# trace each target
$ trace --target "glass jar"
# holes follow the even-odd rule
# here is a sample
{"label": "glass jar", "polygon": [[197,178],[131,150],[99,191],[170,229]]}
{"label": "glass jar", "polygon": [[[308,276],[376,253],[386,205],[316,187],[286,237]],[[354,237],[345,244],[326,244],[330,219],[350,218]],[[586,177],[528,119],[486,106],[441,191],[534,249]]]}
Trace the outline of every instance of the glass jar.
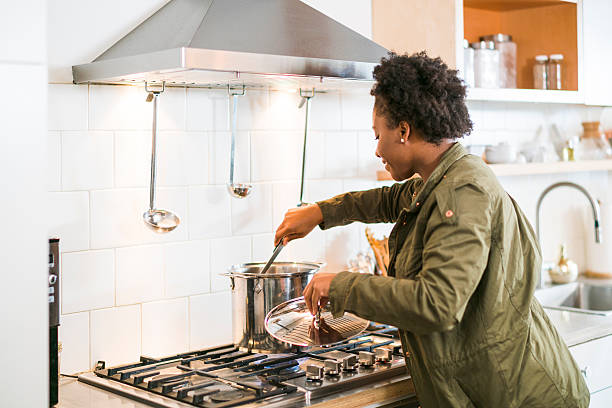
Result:
{"label": "glass jar", "polygon": [[500,87],[505,88],[516,88],[516,71],[517,47],[516,43],[512,41],[511,35],[498,33],[493,35],[481,36],[480,41],[493,41],[495,44],[495,48],[499,50],[500,55],[499,72],[499,79]]}
{"label": "glass jar", "polygon": [[576,146],[574,154],[578,160],[596,160],[605,159],[611,156],[612,154],[611,148],[600,129],[599,122],[595,121],[596,122],[582,122],[583,129],[583,133],[577,146]]}
{"label": "glass jar", "polygon": [[548,56],[544,55],[535,55],[535,61],[533,69],[534,89],[547,89],[548,84],[547,77],[547,68]]}
{"label": "glass jar", "polygon": [[471,45],[474,50],[474,80],[476,88],[500,88],[499,74],[500,53],[495,47],[495,42],[491,41],[479,41],[481,42],[472,43]]}
{"label": "glass jar", "polygon": [[562,54],[553,54],[549,56],[549,60],[547,66],[547,89],[556,90],[562,90],[562,63],[564,58]]}
{"label": "glass jar", "polygon": [[464,48],[464,80],[466,85],[471,88],[475,87],[474,76],[474,49],[470,47],[467,39],[465,39],[463,44]]}

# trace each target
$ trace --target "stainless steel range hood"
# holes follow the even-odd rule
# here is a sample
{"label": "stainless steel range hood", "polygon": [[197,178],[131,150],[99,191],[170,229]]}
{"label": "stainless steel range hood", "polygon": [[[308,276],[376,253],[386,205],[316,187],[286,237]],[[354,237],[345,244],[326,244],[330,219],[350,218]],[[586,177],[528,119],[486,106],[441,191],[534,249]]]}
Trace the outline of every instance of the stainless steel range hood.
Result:
{"label": "stainless steel range hood", "polygon": [[298,0],[172,0],[97,58],[91,63],[73,66],[74,83],[128,84],[165,81],[168,86],[225,87],[229,84],[243,84],[249,87],[264,87],[281,88],[314,87],[320,90],[341,88],[362,84],[369,87],[373,68],[387,52],[385,48],[346,27]]}

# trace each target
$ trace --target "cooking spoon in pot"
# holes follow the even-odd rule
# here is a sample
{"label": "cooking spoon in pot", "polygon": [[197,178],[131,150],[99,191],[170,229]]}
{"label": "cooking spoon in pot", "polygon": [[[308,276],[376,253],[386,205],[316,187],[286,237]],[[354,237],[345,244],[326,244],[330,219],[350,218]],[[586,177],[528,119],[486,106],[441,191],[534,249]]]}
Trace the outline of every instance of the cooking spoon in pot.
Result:
{"label": "cooking spoon in pot", "polygon": [[284,243],[284,237],[282,237],[279,242],[274,249],[272,256],[270,258],[264,267],[261,271],[260,274],[265,274],[269,269],[276,258],[284,247],[283,241]]}
{"label": "cooking spoon in pot", "polygon": [[155,194],[156,172],[156,163],[157,109],[157,101],[158,97],[165,89],[165,82],[162,82],[162,89],[153,91],[148,89],[146,81],[145,84],[145,91],[148,92],[147,102],[153,101],[152,145],[151,164],[150,197],[150,202],[149,209],[143,215],[143,219],[145,223],[149,228],[158,233],[164,233],[169,232],[176,228],[180,223],[179,217],[170,211],[155,208]]}

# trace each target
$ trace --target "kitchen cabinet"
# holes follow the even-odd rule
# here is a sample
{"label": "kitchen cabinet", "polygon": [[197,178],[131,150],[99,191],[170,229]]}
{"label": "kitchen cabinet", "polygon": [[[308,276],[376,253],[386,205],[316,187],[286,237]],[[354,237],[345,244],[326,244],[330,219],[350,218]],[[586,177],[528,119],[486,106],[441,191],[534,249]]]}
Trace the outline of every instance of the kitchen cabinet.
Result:
{"label": "kitchen cabinet", "polygon": [[591,395],[590,403],[589,408],[607,408],[612,407],[612,387],[602,390]]}
{"label": "kitchen cabinet", "polygon": [[[481,35],[500,33],[511,34],[517,45],[517,89],[469,89],[468,100],[564,103],[585,103],[582,80],[583,63],[582,12],[582,0],[435,0],[424,2],[407,2],[403,0],[372,0],[372,39],[393,51],[410,53],[426,49],[431,56],[440,56],[449,66],[463,70],[463,38],[475,43]],[[564,54],[563,70],[563,91],[534,90],[532,69],[534,56],[538,54],[558,54]],[[601,32],[605,16],[599,16],[600,22],[589,16],[589,37]],[[597,2],[594,6],[589,5],[589,15],[612,7],[608,0],[583,0]],[[609,36],[599,34],[599,44],[609,40]],[[604,62],[601,56],[598,63]],[[601,70],[602,77],[606,70]]]}
{"label": "kitchen cabinet", "polygon": [[585,103],[589,105],[599,105],[612,106],[612,77],[609,72],[612,65],[612,25],[610,21],[612,14],[612,0],[583,0],[584,65],[585,99]]}
{"label": "kitchen cabinet", "polygon": [[[591,394],[596,393],[612,386],[612,375],[610,375],[610,367],[612,367],[612,354],[608,352],[612,347],[612,336],[607,336],[574,346],[570,347],[570,351],[582,373],[585,378]],[[591,407],[595,406],[591,403]]]}

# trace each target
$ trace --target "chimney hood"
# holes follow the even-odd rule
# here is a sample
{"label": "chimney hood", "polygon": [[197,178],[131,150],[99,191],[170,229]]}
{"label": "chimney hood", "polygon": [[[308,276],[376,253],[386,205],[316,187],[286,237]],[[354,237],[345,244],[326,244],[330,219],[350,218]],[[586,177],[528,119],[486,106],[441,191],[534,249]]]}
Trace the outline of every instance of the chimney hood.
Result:
{"label": "chimney hood", "polygon": [[322,90],[371,85],[373,67],[388,53],[386,49],[298,0],[172,0],[164,6],[92,62],[72,67],[74,83],[115,84],[141,84],[145,82],[165,82],[167,86],[208,87],[217,88],[235,84],[253,88],[316,88]]}

